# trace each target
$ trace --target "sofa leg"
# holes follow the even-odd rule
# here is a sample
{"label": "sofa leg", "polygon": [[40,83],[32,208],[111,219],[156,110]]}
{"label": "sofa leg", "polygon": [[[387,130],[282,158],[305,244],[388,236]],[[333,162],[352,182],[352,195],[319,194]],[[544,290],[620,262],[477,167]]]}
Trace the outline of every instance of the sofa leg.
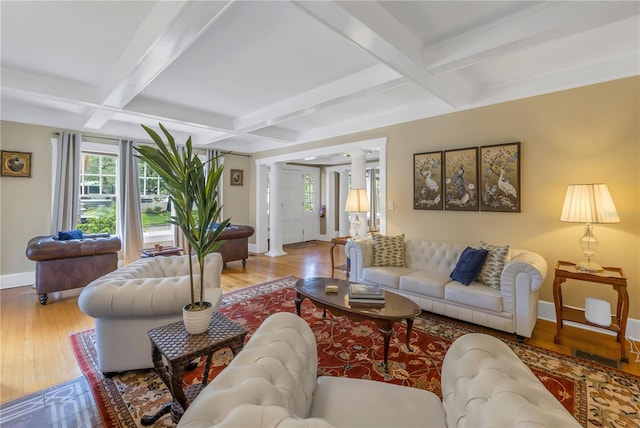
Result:
{"label": "sofa leg", "polygon": [[244,268],[246,267],[246,263],[247,263],[246,259],[242,259],[242,267]]}
{"label": "sofa leg", "polygon": [[525,337],[520,335],[516,335],[517,341],[519,343],[524,343],[525,341]]}
{"label": "sofa leg", "polygon": [[105,378],[111,378],[117,374],[119,373],[116,371],[112,371],[110,372],[104,372],[102,373]]}
{"label": "sofa leg", "polygon": [[45,293],[39,295],[39,300],[41,304],[42,305],[46,305],[46,304],[48,300],[48,295]]}

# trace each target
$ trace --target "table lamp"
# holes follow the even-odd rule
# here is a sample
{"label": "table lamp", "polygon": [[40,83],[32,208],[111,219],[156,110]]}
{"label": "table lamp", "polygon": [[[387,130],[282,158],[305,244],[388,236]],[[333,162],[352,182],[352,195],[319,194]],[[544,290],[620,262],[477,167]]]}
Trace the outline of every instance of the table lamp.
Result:
{"label": "table lamp", "polygon": [[368,212],[370,208],[368,197],[366,189],[350,189],[348,195],[346,203],[345,210],[347,212],[353,213],[352,221],[351,225],[354,232],[352,234],[353,238],[358,238],[362,237],[360,229],[361,228],[360,213]]}
{"label": "table lamp", "polygon": [[579,241],[585,256],[586,260],[579,262],[576,266],[579,271],[588,272],[599,272],[603,270],[601,266],[592,260],[594,252],[597,247],[599,242],[593,233],[592,223],[615,223],[620,221],[617,211],[606,184],[577,184],[568,186],[560,221],[585,223],[585,232]]}

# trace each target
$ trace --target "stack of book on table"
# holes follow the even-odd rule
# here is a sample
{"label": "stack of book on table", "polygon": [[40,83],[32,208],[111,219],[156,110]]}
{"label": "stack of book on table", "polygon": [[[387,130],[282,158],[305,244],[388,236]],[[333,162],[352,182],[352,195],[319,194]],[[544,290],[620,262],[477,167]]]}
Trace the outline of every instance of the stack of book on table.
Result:
{"label": "stack of book on table", "polygon": [[349,286],[349,303],[362,304],[370,304],[385,305],[385,300],[384,293],[379,287],[370,285],[351,283]]}

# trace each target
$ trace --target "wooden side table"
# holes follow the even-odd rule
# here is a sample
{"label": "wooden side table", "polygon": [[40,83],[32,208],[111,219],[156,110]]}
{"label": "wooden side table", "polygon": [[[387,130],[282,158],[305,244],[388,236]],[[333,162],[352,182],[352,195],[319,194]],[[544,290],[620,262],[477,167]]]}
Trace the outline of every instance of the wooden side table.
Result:
{"label": "wooden side table", "polygon": [[[614,267],[604,267],[603,272],[593,273],[577,271],[575,263],[564,261],[558,261],[555,268],[555,275],[553,289],[557,327],[557,332],[554,338],[554,343],[561,344],[561,331],[564,320],[570,321],[608,330],[615,332],[621,348],[621,361],[628,363],[629,359],[625,344],[625,336],[629,305],[629,298],[627,288],[627,280],[622,268]],[[603,326],[586,321],[584,310],[563,306],[562,289],[562,284],[568,279],[611,285],[618,295],[616,314],[611,316],[611,326]]]}
{"label": "wooden side table", "polygon": [[334,248],[338,245],[345,246],[350,236],[344,236],[342,237],[331,238],[331,243],[330,251],[331,259],[331,278],[334,278],[335,271],[336,269],[340,270],[344,270],[346,277],[349,278],[349,265],[345,264],[336,266],[334,264]]}
{"label": "wooden side table", "polygon": [[[201,334],[193,335],[187,333],[182,321],[177,322],[149,330],[148,334],[152,345],[152,358],[155,369],[172,394],[173,400],[165,405],[154,415],[142,417],[141,423],[146,426],[154,423],[162,416],[170,411],[172,416],[172,422],[177,423],[189,405],[207,383],[212,357],[216,351],[225,347],[229,347],[235,356],[243,347],[247,329],[243,326],[230,320],[218,312],[214,312],[208,331]],[[189,386],[183,390],[183,377],[187,368],[193,360],[206,355],[206,360],[201,384]],[[165,361],[169,366],[165,368]]]}

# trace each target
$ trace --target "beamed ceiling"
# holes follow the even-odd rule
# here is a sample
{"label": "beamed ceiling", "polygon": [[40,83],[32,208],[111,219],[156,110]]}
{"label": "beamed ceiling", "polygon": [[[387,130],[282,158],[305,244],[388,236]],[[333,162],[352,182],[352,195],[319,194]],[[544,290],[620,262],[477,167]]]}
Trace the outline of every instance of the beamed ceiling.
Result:
{"label": "beamed ceiling", "polygon": [[147,139],[140,122],[153,126],[162,121],[181,140],[191,135],[196,145],[246,153],[296,146],[303,143],[432,116],[640,74],[640,3],[636,1],[356,1],[42,1],[1,1],[1,119],[93,133]]}

